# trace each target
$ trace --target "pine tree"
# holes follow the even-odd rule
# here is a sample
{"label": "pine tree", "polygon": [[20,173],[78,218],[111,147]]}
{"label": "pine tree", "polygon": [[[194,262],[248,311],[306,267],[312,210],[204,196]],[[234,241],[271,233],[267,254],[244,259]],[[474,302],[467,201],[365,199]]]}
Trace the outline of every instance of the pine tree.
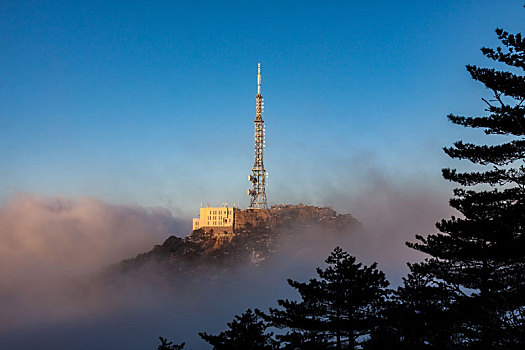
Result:
{"label": "pine tree", "polygon": [[249,309],[240,316],[236,315],[234,320],[226,325],[229,329],[217,335],[210,335],[204,332],[198,334],[199,336],[211,345],[216,350],[271,350],[276,348],[276,343],[272,337],[273,333],[265,333],[268,326],[261,318],[258,314],[258,310],[253,311]]}
{"label": "pine tree", "polygon": [[356,262],[355,258],[337,247],[326,260],[328,267],[324,270],[318,267],[317,272],[319,279],[311,279],[307,284],[291,280],[287,282],[298,291],[301,297],[300,301],[279,300],[278,302],[282,309],[270,309],[270,313],[267,317],[275,327],[289,330],[287,334],[278,338],[290,348],[313,349],[339,348],[348,348],[352,349],[358,347],[363,340],[363,336],[370,334],[376,322],[379,309],[383,301],[388,283],[383,272],[378,271],[376,262],[369,267]]}
{"label": "pine tree", "polygon": [[390,295],[389,300],[385,303],[376,327],[372,332],[370,341],[366,345],[365,349],[398,349],[408,350],[431,349],[440,350],[454,348],[455,341],[456,311],[452,307],[454,300],[453,296],[446,288],[442,288],[441,284],[431,279],[425,274],[419,272],[416,266],[409,264],[411,272],[408,276],[403,278],[403,285]]}
{"label": "pine tree", "polygon": [[173,344],[173,342],[169,341],[165,338],[161,337],[159,337],[159,339],[161,343],[157,348],[159,350],[183,350],[185,346],[185,343],[182,343],[178,345],[177,344]]}
{"label": "pine tree", "polygon": [[482,48],[482,54],[495,61],[507,65],[511,71],[505,71],[468,65],[467,69],[473,79],[480,82],[493,93],[493,99],[485,99],[487,115],[471,117],[449,115],[448,119],[454,124],[466,127],[483,129],[486,135],[504,135],[507,141],[499,144],[489,143],[480,145],[458,141],[452,147],[443,149],[451,158],[468,160],[483,170],[462,172],[452,169],[443,169],[444,178],[460,185],[455,191],[449,205],[461,212],[462,217],[453,217],[435,224],[440,232],[427,237],[417,236],[418,243],[406,243],[411,247],[432,256],[413,268],[444,288],[450,296],[451,308],[457,315],[456,347],[495,349],[523,348],[525,344],[525,233],[525,168],[524,164],[525,148],[525,76],[525,43],[520,33],[515,35],[498,28],[496,32],[503,46],[496,49]]}
{"label": "pine tree", "polygon": [[310,350],[319,349],[326,349],[329,343],[328,340],[326,322],[326,303],[324,299],[323,284],[316,279],[312,279],[307,283],[295,281],[288,279],[288,284],[297,290],[301,297],[301,301],[289,300],[278,300],[278,304],[283,309],[270,309],[270,315],[263,315],[270,323],[274,327],[287,330],[286,334],[277,336],[280,342],[285,345],[285,349],[306,349]]}

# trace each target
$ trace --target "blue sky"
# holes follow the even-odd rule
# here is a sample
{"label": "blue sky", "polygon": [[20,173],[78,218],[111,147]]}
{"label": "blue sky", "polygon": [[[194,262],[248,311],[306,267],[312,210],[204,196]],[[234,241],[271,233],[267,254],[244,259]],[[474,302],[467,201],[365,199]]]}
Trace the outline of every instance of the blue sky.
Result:
{"label": "blue sky", "polygon": [[261,60],[267,136],[265,163],[269,173],[268,199],[270,203],[297,202],[345,207],[330,200],[332,193],[353,195],[370,185],[371,176],[382,177],[396,186],[418,186],[433,191],[450,193],[450,185],[440,178],[441,167],[462,165],[446,158],[441,148],[460,138],[473,141],[481,140],[481,134],[450,125],[444,117],[450,113],[470,115],[481,113],[488,91],[468,77],[464,64],[493,65],[481,55],[480,47],[498,45],[494,30],[498,26],[513,32],[521,32],[525,12],[520,1],[299,1],[229,2],[183,1],[1,1],[0,8],[0,200],[21,192],[71,197],[90,196],[112,202],[164,207],[190,216],[202,202],[247,204],[248,177],[253,161],[253,119],[255,111],[257,61]]}

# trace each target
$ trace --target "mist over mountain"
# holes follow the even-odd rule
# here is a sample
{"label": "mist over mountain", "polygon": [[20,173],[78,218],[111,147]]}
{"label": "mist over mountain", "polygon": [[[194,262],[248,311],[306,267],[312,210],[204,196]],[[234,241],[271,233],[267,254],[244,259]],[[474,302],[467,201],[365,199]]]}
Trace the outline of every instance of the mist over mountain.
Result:
{"label": "mist over mountain", "polygon": [[329,208],[301,205],[278,205],[270,209],[246,210],[243,221],[234,233],[199,229],[183,238],[171,236],[160,245],[156,245],[152,250],[114,265],[105,271],[106,276],[140,274],[146,268],[157,267],[168,274],[166,278],[179,278],[184,277],[187,283],[193,280],[199,280],[204,273],[208,277],[219,278],[221,273],[228,272],[251,265],[258,266],[271,262],[274,255],[280,253],[282,248],[301,241],[308,244],[311,239],[328,242],[345,239],[353,232],[357,233],[361,228],[361,224],[350,214],[341,215]]}
{"label": "mist over mountain", "polygon": [[[305,206],[280,210],[283,215],[271,225],[260,225],[234,235],[211,235],[198,231],[191,234],[190,220],[175,217],[165,209],[111,204],[88,198],[72,199],[24,195],[14,197],[0,207],[0,265],[3,273],[0,282],[0,343],[3,349],[67,349],[119,348],[132,349],[155,349],[160,335],[181,342],[186,340],[188,349],[206,349],[210,348],[197,336],[198,331],[219,332],[230,319],[250,307],[274,307],[277,298],[297,298],[285,279],[308,280],[337,244],[355,255],[366,264],[377,260],[390,279],[397,280],[405,273],[405,264],[412,251],[404,247],[404,242],[412,237],[413,233],[431,230],[435,215],[444,215],[435,208],[446,208],[446,203],[422,190],[407,193],[383,186],[380,191],[369,191],[361,196],[347,199],[356,201],[356,216],[339,214],[330,209]],[[421,225],[407,220],[416,214]]]}
{"label": "mist over mountain", "polygon": [[[130,340],[129,348],[152,348],[159,335],[183,338],[195,349],[206,348],[195,333],[200,330],[212,330],[223,323],[224,317],[255,304],[269,306],[284,287],[286,278],[303,273],[305,278],[332,248],[336,241],[343,242],[360,229],[360,223],[350,215],[341,215],[330,209],[307,206],[283,206],[262,214],[273,223],[264,221],[234,234],[208,233],[198,230],[185,237],[169,236],[162,244],[153,246],[155,238],[162,242],[160,232],[184,232],[180,220],[163,211],[111,205],[92,199],[71,200],[23,195],[7,203],[0,212],[3,280],[0,289],[0,342],[6,349],[23,349],[35,346],[45,349],[67,348],[89,349],[96,344],[104,344],[103,348],[125,343],[122,336],[130,331],[140,333],[144,341]],[[133,258],[137,249],[135,240],[141,240],[139,246],[150,244],[154,248]],[[110,259],[119,260],[127,257],[120,262],[109,266]],[[97,335],[92,339],[83,339],[86,333]]]}

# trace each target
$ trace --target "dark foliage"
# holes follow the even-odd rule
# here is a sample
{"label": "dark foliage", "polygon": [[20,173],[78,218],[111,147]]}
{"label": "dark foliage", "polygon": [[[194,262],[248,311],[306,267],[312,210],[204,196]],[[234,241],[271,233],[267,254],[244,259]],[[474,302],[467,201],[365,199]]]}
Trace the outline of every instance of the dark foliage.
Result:
{"label": "dark foliage", "polygon": [[493,99],[485,100],[487,116],[468,117],[449,115],[449,120],[455,124],[473,128],[481,128],[489,136],[495,134],[507,136],[507,141],[500,144],[479,145],[457,141],[453,147],[443,149],[452,158],[468,160],[479,167],[485,167],[480,171],[459,172],[454,169],[443,169],[443,177],[462,186],[454,191],[454,196],[450,201],[451,206],[461,212],[462,216],[443,220],[436,225],[440,232],[427,237],[417,236],[418,243],[407,243],[409,247],[431,255],[424,262],[411,266],[411,273],[397,293],[398,302],[395,307],[410,315],[411,322],[399,322],[397,330],[399,340],[405,343],[405,348],[465,348],[500,349],[524,348],[525,344],[525,233],[525,168],[524,164],[525,146],[525,77],[521,74],[525,68],[525,42],[520,34],[510,34],[499,28],[496,32],[503,46],[496,49],[482,48],[483,54],[494,61],[508,65],[513,71],[501,71],[469,65],[467,69],[473,79],[480,82],[493,93]]}
{"label": "dark foliage", "polygon": [[161,343],[158,347],[157,349],[160,350],[183,350],[185,345],[185,343],[181,343],[180,345],[174,344],[166,339],[162,337],[159,337],[159,339]]}
{"label": "dark foliage", "polygon": [[328,267],[324,270],[318,267],[317,272],[319,279],[315,278],[306,283],[289,280],[288,283],[297,290],[301,297],[301,301],[279,300],[280,309],[270,309],[269,315],[264,317],[275,327],[288,330],[286,334],[277,336],[285,348],[296,349],[356,348],[365,341],[365,336],[370,334],[378,320],[377,316],[385,298],[388,283],[383,272],[377,270],[375,263],[369,267],[356,262],[355,258],[337,247],[326,260]]}
{"label": "dark foliage", "polygon": [[419,272],[419,264],[409,265],[412,272],[403,279],[403,285],[393,292],[389,299],[385,304],[382,310],[381,317],[378,321],[369,341],[366,345],[366,349],[445,349],[456,348],[450,345],[458,343],[458,333],[456,327],[457,310],[455,309],[454,296],[450,291],[424,273]]}
{"label": "dark foliage", "polygon": [[273,333],[266,333],[267,323],[263,321],[259,315],[258,310],[253,311],[249,309],[240,316],[235,316],[235,319],[227,325],[229,329],[217,335],[210,335],[204,332],[198,335],[217,350],[269,350],[278,348],[272,337]]}

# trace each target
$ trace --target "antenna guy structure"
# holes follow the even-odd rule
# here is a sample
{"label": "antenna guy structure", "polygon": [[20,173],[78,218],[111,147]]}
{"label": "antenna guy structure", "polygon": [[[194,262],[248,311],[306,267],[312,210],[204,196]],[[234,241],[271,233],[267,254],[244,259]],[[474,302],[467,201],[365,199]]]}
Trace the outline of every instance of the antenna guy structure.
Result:
{"label": "antenna guy structure", "polygon": [[258,64],[258,76],[257,80],[258,84],[258,91],[256,97],[256,116],[254,120],[255,127],[254,140],[255,151],[254,160],[254,164],[252,168],[252,173],[249,177],[249,181],[252,182],[252,189],[247,191],[250,198],[250,202],[249,209],[268,209],[265,187],[266,179],[266,172],[263,161],[263,157],[265,142],[265,136],[264,121],[262,117],[262,114],[264,107],[263,99],[261,93],[261,78],[260,61]]}

